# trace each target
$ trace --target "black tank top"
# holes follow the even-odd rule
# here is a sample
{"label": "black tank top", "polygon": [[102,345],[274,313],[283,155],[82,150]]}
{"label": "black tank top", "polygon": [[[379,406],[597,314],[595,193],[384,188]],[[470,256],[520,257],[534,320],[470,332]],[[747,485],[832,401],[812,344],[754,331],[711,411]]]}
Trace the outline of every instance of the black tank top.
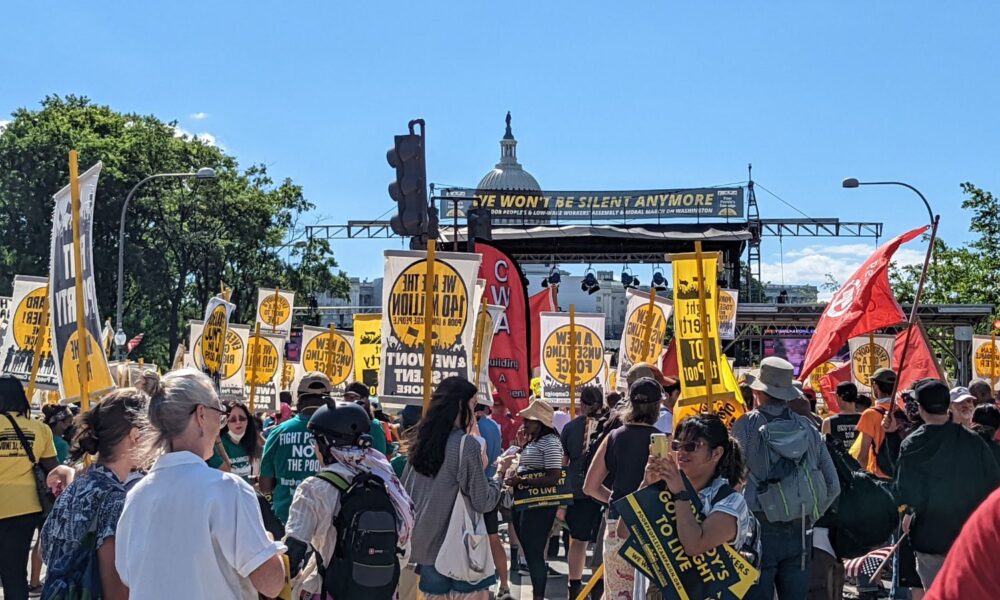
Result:
{"label": "black tank top", "polygon": [[847,452],[853,444],[858,434],[855,428],[861,417],[860,413],[852,414],[838,414],[829,418],[830,422],[830,434]]}
{"label": "black tank top", "polygon": [[609,518],[617,518],[618,514],[613,507],[614,502],[638,490],[642,483],[649,454],[650,436],[659,431],[653,426],[631,424],[622,426],[611,433],[608,438],[605,460],[611,482],[611,492]]}

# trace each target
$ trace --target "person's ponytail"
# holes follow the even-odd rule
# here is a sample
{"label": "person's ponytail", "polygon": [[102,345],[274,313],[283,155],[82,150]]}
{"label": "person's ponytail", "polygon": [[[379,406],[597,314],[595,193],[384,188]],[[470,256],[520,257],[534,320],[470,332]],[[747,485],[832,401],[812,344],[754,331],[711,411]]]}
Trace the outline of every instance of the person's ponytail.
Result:
{"label": "person's ponytail", "polygon": [[722,477],[726,479],[732,487],[738,487],[744,480],[746,467],[740,445],[731,435],[722,445],[724,452],[716,468],[716,477]]}

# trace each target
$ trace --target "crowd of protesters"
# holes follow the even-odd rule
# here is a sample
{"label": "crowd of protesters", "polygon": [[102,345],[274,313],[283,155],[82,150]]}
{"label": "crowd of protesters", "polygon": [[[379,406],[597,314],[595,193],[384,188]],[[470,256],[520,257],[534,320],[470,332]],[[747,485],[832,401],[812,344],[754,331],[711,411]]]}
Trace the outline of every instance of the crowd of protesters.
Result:
{"label": "crowd of protesters", "polygon": [[[870,378],[872,400],[850,382],[836,386],[837,414],[819,418],[814,394],[794,379],[792,364],[772,356],[740,381],[747,412],[728,428],[718,416],[697,413],[674,423],[680,384],[644,362],[628,371],[622,396],[584,385],[576,401],[576,417],[536,397],[517,415],[522,423],[512,444],[505,448],[490,397],[462,378],[447,378],[437,386],[425,414],[416,406],[389,416],[363,384],[352,384],[339,399],[323,373],[307,373],[274,413],[254,414],[241,402],[222,403],[210,378],[191,369],[144,375],[136,387],[116,390],[79,415],[67,406],[45,405],[36,420],[19,380],[0,377],[0,572],[5,598],[197,598],[294,597],[321,600],[413,598],[417,589],[427,598],[511,599],[511,574],[527,575],[535,600],[554,594],[551,559],[566,548],[565,592],[574,599],[583,591],[585,566],[603,564],[603,579],[590,587],[590,598],[653,599],[660,592],[619,553],[629,534],[614,503],[648,485],[663,486],[685,510],[677,510],[677,535],[685,553],[695,556],[726,543],[753,559],[760,572],[746,599],[841,599],[845,580],[843,560],[891,546],[892,563],[884,572],[894,598],[980,598],[978,590],[998,591],[969,573],[972,562],[992,566],[1000,543],[993,491],[1000,485],[1000,414],[986,381],[951,389],[937,380],[923,380],[900,392],[894,371],[879,368]],[[564,478],[571,498],[561,503],[519,506],[515,498],[554,487]],[[882,597],[882,583],[865,575],[854,582],[863,599]],[[670,452],[666,457],[650,452],[654,435],[668,435]],[[877,526],[858,526],[869,516]]]}

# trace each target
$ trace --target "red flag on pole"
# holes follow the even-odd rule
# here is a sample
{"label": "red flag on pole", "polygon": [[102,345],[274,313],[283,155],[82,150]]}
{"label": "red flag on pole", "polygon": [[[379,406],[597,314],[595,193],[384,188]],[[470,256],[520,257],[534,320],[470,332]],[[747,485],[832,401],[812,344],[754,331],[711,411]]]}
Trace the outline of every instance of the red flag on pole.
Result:
{"label": "red flag on pole", "polygon": [[836,354],[851,337],[860,336],[880,328],[895,325],[907,319],[895,298],[889,285],[887,268],[893,255],[900,245],[913,239],[925,232],[928,225],[905,233],[885,244],[869,257],[834,295],[821,316],[807,350],[800,376],[805,379],[815,367]]}
{"label": "red flag on pole", "polygon": [[532,371],[539,367],[540,362],[539,358],[540,350],[540,314],[543,312],[550,312],[558,310],[557,297],[557,287],[551,285],[538,293],[529,297],[530,333],[530,342],[529,346],[530,364]]}
{"label": "red flag on pole", "polygon": [[836,413],[840,413],[840,408],[836,398],[836,389],[839,383],[851,381],[851,362],[845,364],[820,378],[820,387],[825,401],[831,412]]}
{"label": "red flag on pole", "polygon": [[[897,374],[898,381],[897,390],[909,390],[916,381],[927,378],[936,379],[947,382],[944,372],[931,348],[922,323],[918,321],[912,326],[916,328],[910,338],[906,362],[902,372]],[[906,329],[896,334],[894,349],[893,365],[899,365],[906,340]]]}

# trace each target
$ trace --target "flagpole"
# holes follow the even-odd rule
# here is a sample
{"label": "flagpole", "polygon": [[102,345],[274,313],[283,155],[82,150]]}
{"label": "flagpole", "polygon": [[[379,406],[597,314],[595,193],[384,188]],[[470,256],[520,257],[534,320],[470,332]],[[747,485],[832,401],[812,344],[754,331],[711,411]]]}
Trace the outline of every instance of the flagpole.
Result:
{"label": "flagpole", "polygon": [[33,348],[33,355],[32,366],[26,395],[30,402],[35,392],[37,381],[37,377],[41,362],[41,357],[44,344],[49,338],[49,285],[47,282],[46,287],[46,292],[43,298],[42,305],[41,323],[35,327],[35,342]]}
{"label": "flagpole", "polygon": [[656,363],[655,357],[650,358],[651,352],[651,340],[652,328],[654,321],[654,311],[656,307],[655,303],[656,299],[656,289],[651,286],[649,300],[645,324],[645,328],[642,339],[643,357],[649,358],[651,363]]}
{"label": "flagpole", "polygon": [[842,183],[842,187],[850,189],[868,185],[891,185],[904,187],[915,193],[921,200],[927,210],[931,227],[930,239],[915,293],[910,315],[907,324],[907,331],[904,342],[904,346],[897,369],[897,377],[893,387],[892,399],[895,398],[909,351],[910,336],[912,335],[913,326],[916,322],[920,302],[923,292],[936,239],[940,216],[935,214],[925,196],[915,187],[904,182],[892,181],[862,182],[855,178],[845,178]]}
{"label": "flagpole", "polygon": [[78,175],[78,156],[76,150],[70,150],[69,155],[69,164],[71,197],[75,283],[77,334],[77,366],[79,382],[79,396],[81,411],[86,411],[90,409],[89,386],[90,369],[88,360],[90,348],[89,343],[90,334],[87,329],[84,290],[81,233],[81,193]]}
{"label": "flagpole", "polygon": [[[702,247],[701,241],[695,241],[695,253],[696,271],[698,282],[699,317],[703,351],[702,355],[707,395],[702,404],[701,412],[707,412],[713,409],[714,400],[712,362],[710,340],[708,331],[709,317],[707,309],[705,275],[704,271]],[[723,357],[718,357],[721,361]]]}
{"label": "flagpole", "polygon": [[940,216],[936,215],[933,219],[928,247],[915,293],[908,322],[904,345],[897,368],[897,376],[894,384],[891,398],[894,402],[909,353],[910,340],[918,315],[918,311],[934,247]]}
{"label": "flagpole", "polygon": [[576,318],[575,305],[570,303],[569,310],[569,346],[570,364],[569,375],[570,415],[571,419],[576,417],[576,385],[577,347],[575,334],[576,332]]}

